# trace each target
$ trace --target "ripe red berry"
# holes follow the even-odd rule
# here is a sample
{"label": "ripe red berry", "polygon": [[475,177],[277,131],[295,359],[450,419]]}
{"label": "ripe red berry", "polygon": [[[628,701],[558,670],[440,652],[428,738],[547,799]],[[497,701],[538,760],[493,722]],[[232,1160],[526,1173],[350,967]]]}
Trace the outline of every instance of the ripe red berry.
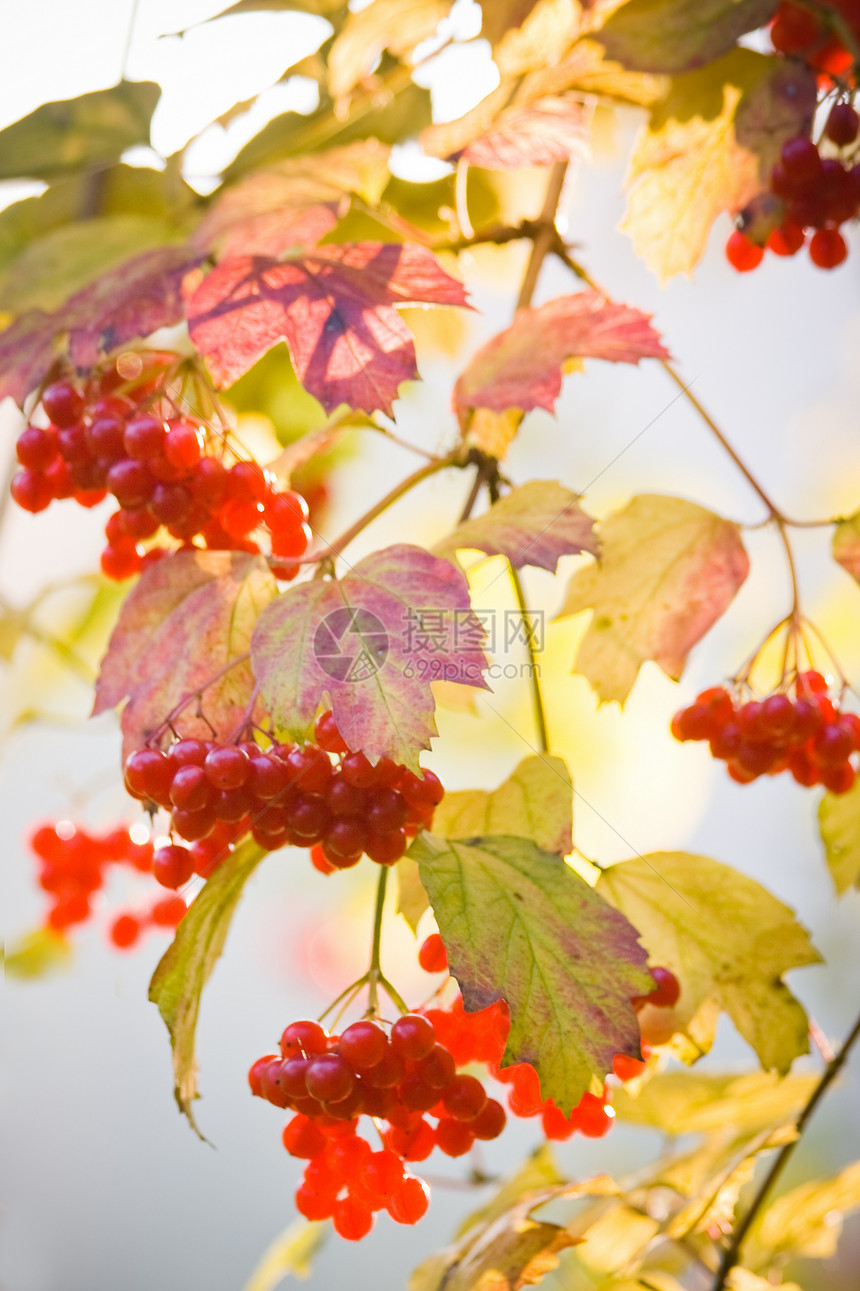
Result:
{"label": "ripe red berry", "polygon": [[436,1034],[432,1023],[425,1017],[419,1014],[409,1013],[398,1018],[391,1028],[390,1039],[392,1048],[402,1058],[416,1060],[423,1058],[432,1050],[436,1042]]}
{"label": "ripe red berry", "polygon": [[348,1196],[338,1200],[335,1204],[333,1211],[332,1219],[335,1230],[340,1236],[348,1240],[359,1240],[369,1233],[374,1223],[373,1213],[369,1206]]}
{"label": "ripe red berry", "polygon": [[860,116],[853,106],[846,102],[836,103],[831,110],[825,128],[825,133],[829,139],[839,147],[844,147],[854,142],[860,132]]}
{"label": "ripe red berry", "polygon": [[84,397],[82,391],[70,381],[60,380],[54,382],[44,390],[42,397],[42,405],[50,420],[59,427],[67,427],[76,423],[84,409]]}
{"label": "ripe red berry", "polygon": [[420,947],[418,955],[418,962],[424,971],[432,973],[446,972],[448,968],[447,954],[440,933],[432,933],[425,940]]}
{"label": "ripe red berry", "polygon": [[50,426],[46,428],[35,426],[29,426],[19,435],[16,445],[16,455],[20,464],[32,470],[41,472],[54,460],[58,453],[56,429]]}
{"label": "ripe red berry", "polygon": [[341,1035],[338,1042],[338,1054],[352,1067],[359,1070],[374,1067],[384,1058],[388,1042],[384,1029],[371,1020],[362,1020],[348,1026]]}
{"label": "ripe red berry", "polygon": [[406,1175],[397,1191],[387,1201],[386,1208],[392,1219],[401,1224],[414,1225],[425,1215],[429,1205],[430,1190],[424,1180],[412,1175]]}
{"label": "ripe red berry", "polygon": [[12,480],[10,488],[11,494],[14,500],[22,509],[34,514],[42,511],[47,508],[53,497],[53,492],[50,482],[45,475],[29,469],[25,469],[16,473]]}
{"label": "ripe red berry", "polygon": [[784,220],[782,224],[772,231],[767,244],[768,249],[781,256],[792,256],[798,252],[804,244],[805,238],[803,227],[788,220]]}
{"label": "ripe red berry", "polygon": [[187,848],[173,843],[157,849],[154,854],[152,864],[153,875],[162,886],[172,889],[180,888],[190,880],[193,874],[193,860]]}
{"label": "ripe red berry", "polygon": [[114,945],[122,949],[130,948],[138,939],[140,932],[140,921],[131,915],[125,914],[116,918],[110,928],[110,938]]}
{"label": "ripe red berry", "polygon": [[328,1035],[320,1023],[310,1019],[293,1021],[283,1031],[280,1042],[280,1049],[284,1058],[295,1055],[316,1055],[326,1053],[328,1046]]}
{"label": "ripe red berry", "polygon": [[810,258],[817,267],[825,269],[832,269],[843,263],[847,256],[848,250],[845,240],[839,231],[833,228],[817,229],[810,242],[809,249]]}
{"label": "ripe red berry", "polygon": [[739,272],[747,272],[756,268],[761,262],[763,258],[763,249],[752,242],[739,230],[735,230],[729,237],[726,244],[726,256],[730,264]]}
{"label": "ripe red berry", "polygon": [[646,1004],[660,1008],[669,1008],[674,1007],[680,997],[681,990],[679,982],[673,973],[667,968],[658,966],[650,969],[655,985],[653,990],[645,995],[633,997],[630,1003],[637,1009],[642,1007]]}
{"label": "ripe red berry", "polygon": [[237,789],[245,785],[252,770],[248,754],[242,749],[233,745],[213,747],[207,754],[204,764],[204,771],[213,787],[223,790]]}

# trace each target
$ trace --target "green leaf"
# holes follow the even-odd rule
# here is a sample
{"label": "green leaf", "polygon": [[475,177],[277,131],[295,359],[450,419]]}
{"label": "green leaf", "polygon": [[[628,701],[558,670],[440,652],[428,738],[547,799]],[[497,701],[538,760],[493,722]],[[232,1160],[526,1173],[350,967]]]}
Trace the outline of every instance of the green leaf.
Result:
{"label": "green leaf", "polygon": [[0,275],[0,309],[15,314],[33,308],[54,310],[99,274],[125,262],[137,254],[182,239],[181,231],[165,221],[132,215],[113,215],[66,225],[56,229],[30,243]]}
{"label": "green leaf", "polygon": [[678,852],[656,853],[612,866],[601,874],[596,888],[632,921],[646,946],[652,962],[670,968],[681,982],[681,999],[668,1018],[675,1030],[685,1031],[702,1051],[707,1051],[713,1039],[713,1004],[728,1013],[741,1035],[753,1047],[763,1067],[785,1073],[797,1056],[808,1051],[807,1020],[804,1010],[781,979],[792,968],[820,962],[820,957],[791,911],[754,880],[707,857]]}
{"label": "green leaf", "polygon": [[195,1033],[202,991],[223,948],[230,923],[247,880],[267,853],[249,840],[221,861],[192,904],[177,929],[175,938],[156,968],[149,987],[149,999],[156,1004],[169,1032],[173,1054],[174,1089],[177,1105],[198,1133],[192,1110],[192,1101],[198,1097],[195,1051]]}
{"label": "green leaf", "polygon": [[639,1028],[629,998],[648,989],[651,980],[635,929],[557,855],[537,847],[530,839],[499,836],[448,841],[426,833],[414,841],[409,854],[416,859],[448,954],[450,970],[460,985],[466,1009],[475,1012],[502,998],[510,1009],[511,1025],[503,1063],[529,1062],[538,1071],[542,1093],[568,1114],[588,1089],[599,1090],[616,1054],[639,1055]]}
{"label": "green leaf", "polygon": [[110,89],[82,95],[72,99],[47,103],[0,132],[0,179],[23,178],[50,180],[82,169],[105,166],[115,161],[130,147],[148,142],[150,121],[162,90],[157,82],[121,82]]}
{"label": "green leaf", "polygon": [[554,481],[533,480],[511,490],[482,515],[466,521],[434,548],[437,554],[451,556],[459,549],[476,549],[489,554],[505,555],[515,569],[529,565],[556,572],[559,559],[564,555],[586,552],[597,555],[597,542],[593,533],[594,521],[579,506],[579,496]]}
{"label": "green leaf", "polygon": [[630,163],[628,209],[621,227],[631,236],[636,252],[663,282],[677,273],[690,273],[704,252],[711,226],[720,212],[740,210],[765,187],[783,143],[793,135],[806,132],[814,112],[816,96],[814,74],[794,61],[739,49],[707,68],[675,77],[666,96],[653,107],[649,124],[635,146]]}
{"label": "green leaf", "polygon": [[656,73],[678,73],[698,68],[728,53],[742,35],[767,24],[778,7],[778,0],[631,0],[614,11],[597,36],[610,56],[631,70]]}
{"label": "green leaf", "polygon": [[837,893],[841,895],[854,885],[860,887],[860,780],[857,780],[851,790],[839,795],[826,792],[819,805],[818,815],[820,834],[826,850],[826,859]]}
{"label": "green leaf", "polygon": [[429,899],[421,881],[418,864],[410,856],[404,856],[396,865],[397,882],[397,896],[396,911],[403,916],[411,930],[415,932],[422,916],[429,907]]}
{"label": "green leaf", "polygon": [[800,1256],[827,1258],[835,1253],[844,1214],[860,1207],[860,1161],[852,1163],[834,1177],[809,1181],[774,1201],[755,1225],[745,1252],[745,1259],[756,1268],[768,1265],[777,1259]]}
{"label": "green leaf", "polygon": [[493,791],[473,790],[448,793],[436,809],[433,822],[433,832],[440,837],[463,838],[481,835],[507,835],[529,839],[546,851],[567,855],[572,849],[572,781],[566,764],[562,758],[549,755],[534,755],[522,760],[508,779]]}
{"label": "green leaf", "polygon": [[291,1276],[304,1280],[312,1276],[313,1262],[331,1233],[331,1228],[327,1223],[315,1222],[299,1219],[288,1227],[265,1251],[242,1291],[272,1291],[286,1278]]}
{"label": "green leaf", "polygon": [[71,946],[67,938],[48,927],[38,929],[22,938],[7,952],[2,952],[2,961],[5,974],[10,978],[25,980],[39,978],[68,964],[72,953]]}
{"label": "green leaf", "polygon": [[770,1072],[707,1074],[691,1071],[667,1071],[656,1074],[641,1087],[635,1096],[623,1088],[613,1092],[613,1103],[618,1120],[659,1130],[672,1136],[698,1132],[732,1131],[737,1134],[751,1134],[796,1120],[818,1083],[817,1075],[792,1075],[782,1078]]}
{"label": "green leaf", "polygon": [[835,528],[832,547],[833,558],[860,584],[860,510],[851,517],[841,521]]}
{"label": "green leaf", "polygon": [[601,701],[625,702],[643,662],[655,661],[670,678],[680,679],[689,652],[724,612],[749,572],[749,562],[737,525],[685,499],[649,494],[636,497],[620,512],[598,524],[601,560],[573,574],[560,619],[590,608],[594,613],[576,654],[575,670],[586,676]]}

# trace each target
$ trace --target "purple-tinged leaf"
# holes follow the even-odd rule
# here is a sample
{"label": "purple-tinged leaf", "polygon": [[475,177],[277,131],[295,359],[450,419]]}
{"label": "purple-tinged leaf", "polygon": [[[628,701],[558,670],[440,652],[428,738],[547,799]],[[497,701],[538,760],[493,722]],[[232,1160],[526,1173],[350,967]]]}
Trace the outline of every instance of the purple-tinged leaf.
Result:
{"label": "purple-tinged leaf", "polygon": [[434,548],[437,554],[451,556],[459,549],[477,549],[486,553],[505,555],[516,570],[530,565],[555,573],[561,556],[586,552],[597,556],[599,547],[594,530],[594,520],[579,507],[579,496],[553,481],[533,480],[508,492],[484,514],[466,521]]}
{"label": "purple-tinged leaf", "polygon": [[573,156],[586,157],[588,150],[588,135],[582,103],[576,100],[561,98],[544,98],[522,107],[512,107],[502,112],[488,132],[470,143],[460,155],[468,163],[485,169],[507,171],[534,166],[548,166],[560,161],[567,161]]}
{"label": "purple-tinged leaf", "polygon": [[430,747],[430,739],[436,732],[431,682],[442,677],[485,689],[482,627],[471,611],[467,581],[454,565],[418,547],[402,544],[383,549],[362,560],[340,580],[310,582],[288,589],[262,613],[251,644],[253,670],[266,706],[277,724],[298,735],[304,734],[326,695],[338,726],[351,748],[361,748],[373,762],[383,755],[417,769],[419,751]]}
{"label": "purple-tinged leaf", "polygon": [[322,247],[302,257],[279,262],[265,257],[240,257],[222,262],[200,285],[191,298],[188,313],[191,340],[206,360],[216,386],[229,386],[279,341],[286,341],[299,380],[329,413],[343,403],[360,410],[390,412],[400,384],[418,376],[412,335],[393,307],[417,303],[467,305],[463,285],[445,273],[427,248],[406,244],[355,243]]}

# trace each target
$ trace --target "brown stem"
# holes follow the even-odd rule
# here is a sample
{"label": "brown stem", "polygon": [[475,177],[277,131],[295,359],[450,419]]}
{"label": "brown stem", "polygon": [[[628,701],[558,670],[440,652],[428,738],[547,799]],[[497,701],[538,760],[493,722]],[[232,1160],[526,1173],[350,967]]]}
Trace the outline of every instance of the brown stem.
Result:
{"label": "brown stem", "polygon": [[746,1212],[734,1231],[729,1245],[724,1252],[711,1291],[723,1291],[730,1272],[739,1262],[743,1243],[752,1225],[789,1160],[817,1106],[844,1065],[853,1046],[860,1036],[860,1017],[858,1017],[851,1031],[838,1051],[829,1063],[796,1122],[796,1137],[782,1147],[764,1178]]}
{"label": "brown stem", "polygon": [[563,189],[568,162],[556,162],[552,167],[529,258],[516,305],[517,310],[529,307],[536,287],[541,267],[546,256],[554,247],[558,239],[558,234],[555,224],[558,203]]}

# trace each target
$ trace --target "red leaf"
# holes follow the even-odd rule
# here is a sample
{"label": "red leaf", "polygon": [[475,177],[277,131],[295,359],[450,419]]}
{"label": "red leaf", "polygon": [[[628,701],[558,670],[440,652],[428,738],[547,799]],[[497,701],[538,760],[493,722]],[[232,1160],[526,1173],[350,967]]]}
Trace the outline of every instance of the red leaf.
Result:
{"label": "red leaf", "polygon": [[64,309],[71,317],[69,350],[73,362],[81,369],[95,364],[101,354],[134,339],[145,337],[162,327],[174,325],[184,318],[182,287],[187,274],[201,263],[203,257],[182,247],[170,246],[150,251],[103,275],[68,301]]}
{"label": "red leaf", "polygon": [[538,407],[553,411],[561,386],[563,364],[573,357],[588,357],[635,364],[643,357],[667,358],[668,354],[647,315],[634,308],[606,301],[599,293],[590,290],[554,300],[536,309],[520,310],[510,328],[494,336],[474,357],[456,384],[454,402],[462,423],[467,422],[469,408],[487,408],[498,413],[513,408],[525,411]]}
{"label": "red leaf", "polygon": [[462,573],[451,563],[415,546],[400,544],[372,553],[340,580],[312,581],[287,590],[262,613],[252,641],[252,663],[266,705],[276,723],[301,736],[327,694],[338,726],[351,747],[362,749],[373,762],[383,755],[416,768],[418,751],[428,747],[436,730],[431,682],[442,678],[486,688],[482,673],[487,664],[481,648],[483,630],[470,608],[468,585]]}
{"label": "red leaf", "polygon": [[52,315],[33,310],[19,318],[0,337],[0,398],[9,395],[20,404],[42,379],[57,356],[66,350],[80,369],[91,367],[101,354],[134,339],[146,337],[157,329],[179,323],[184,317],[182,286],[186,275],[201,262],[203,257],[178,246],[153,249],[107,272],[73,296]]}
{"label": "red leaf", "polygon": [[194,244],[207,248],[217,244],[218,259],[225,259],[245,255],[257,255],[277,257],[297,248],[315,247],[338,223],[340,216],[338,204],[334,202],[309,206],[281,206],[277,209],[261,211],[236,217],[224,201],[222,210],[217,209],[211,214],[220,218],[210,220],[206,228],[199,231]]}
{"label": "red leaf", "polygon": [[298,377],[329,413],[343,403],[367,411],[382,410],[389,413],[400,383],[418,376],[411,333],[392,307],[417,303],[466,305],[464,287],[444,272],[432,254],[423,247],[405,244],[356,243],[322,247],[302,257],[281,262],[261,257],[243,257],[224,261],[196,288],[187,313],[192,341],[205,358],[216,386],[230,386],[278,341],[286,341]]}
{"label": "red leaf", "polygon": [[513,107],[501,113],[491,129],[468,145],[460,155],[470,164],[492,170],[511,170],[531,166],[547,166],[559,161],[566,161],[573,155],[585,156],[587,149],[587,134],[582,103],[561,98],[544,98],[524,107]]}
{"label": "red leaf", "polygon": [[9,396],[21,407],[29,393],[36,387],[53,362],[56,355],[55,337],[59,327],[54,316],[34,309],[19,317],[0,335],[0,400]]}
{"label": "red leaf", "polygon": [[206,684],[215,673],[246,652],[261,608],[277,595],[277,587],[264,559],[257,556],[214,551],[210,552],[180,552],[167,557],[145,571],[124,604],[101,665],[93,713],[98,714],[128,698],[122,717],[125,754],[142,745],[149,735],[185,697],[204,689],[200,707],[207,721],[200,717],[194,704],[185,709],[178,723],[184,736],[228,735],[240,720],[253,692],[253,677],[247,661],[232,668],[210,686]]}

